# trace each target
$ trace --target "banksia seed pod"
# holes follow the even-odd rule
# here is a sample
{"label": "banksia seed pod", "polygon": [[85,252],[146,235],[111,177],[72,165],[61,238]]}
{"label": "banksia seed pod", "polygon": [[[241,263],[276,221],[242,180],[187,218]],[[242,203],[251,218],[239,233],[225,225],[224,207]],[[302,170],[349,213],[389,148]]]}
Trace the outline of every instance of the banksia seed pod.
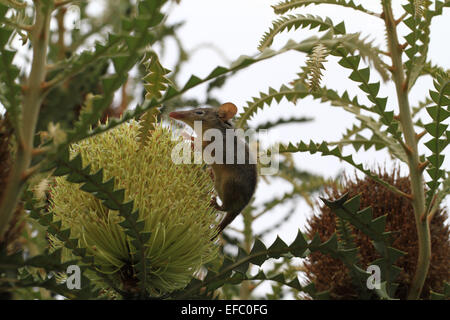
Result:
{"label": "banksia seed pod", "polygon": [[[125,189],[125,202],[134,200],[134,210],[139,209],[139,220],[145,222],[144,232],[150,232],[151,236],[146,244],[147,278],[145,285],[150,296],[157,296],[186,286],[200,266],[215,259],[218,253],[217,245],[209,240],[214,235],[215,213],[209,206],[211,191],[213,187],[211,179],[199,164],[186,165],[173,163],[171,156],[172,151],[177,144],[186,142],[173,139],[171,130],[157,124],[144,145],[139,142],[139,123],[132,121],[71,146],[71,156],[81,153],[83,166],[92,165],[91,174],[102,168],[104,173],[103,181],[115,177],[115,189]],[[62,221],[62,227],[70,228],[72,237],[79,238],[81,247],[87,248],[87,254],[92,255],[99,271],[112,275],[120,282],[122,290],[133,292],[136,288],[137,281],[135,264],[130,257],[135,249],[130,238],[119,224],[123,219],[118,213],[105,207],[97,197],[79,189],[79,185],[70,183],[63,177],[58,177],[51,191],[51,207],[56,219]]]}
{"label": "banksia seed pod", "polygon": [[[7,182],[12,163],[11,152],[11,139],[12,131],[9,127],[6,119],[0,116],[0,201],[7,201],[2,199]],[[0,239],[0,247],[2,246],[6,247],[8,253],[13,253],[20,249],[21,246],[18,240],[25,225],[24,218],[23,204],[20,202],[17,206],[15,211],[4,234]]]}
{"label": "banksia seed pod", "polygon": [[[405,299],[414,274],[417,261],[418,243],[413,209],[410,202],[406,199],[393,193],[366,176],[364,179],[357,178],[353,180],[346,178],[341,189],[331,186],[326,189],[326,197],[334,200],[349,192],[349,198],[361,194],[361,208],[372,207],[374,218],[387,214],[386,231],[394,231],[392,247],[408,253],[396,262],[397,266],[403,269],[397,278],[395,282],[399,284],[395,298]],[[305,264],[307,278],[314,283],[318,291],[329,290],[332,299],[358,299],[357,292],[354,287],[347,269],[341,261],[334,259],[327,255],[316,252],[311,254]],[[441,209],[436,213],[431,222],[430,227],[432,254],[429,272],[422,291],[422,298],[428,298],[431,290],[438,292],[442,292],[444,282],[450,280],[450,269],[448,265],[450,258],[450,252],[449,227],[445,222],[447,218],[447,212]],[[317,232],[320,236],[322,241],[326,241],[336,230],[336,216],[327,206],[321,206],[319,213],[308,220],[308,236],[312,237]],[[379,257],[369,238],[359,231],[352,228],[355,242],[359,249],[362,268],[366,267]],[[402,177],[395,171],[380,173],[381,178],[405,193],[410,193],[410,183],[408,177]]]}

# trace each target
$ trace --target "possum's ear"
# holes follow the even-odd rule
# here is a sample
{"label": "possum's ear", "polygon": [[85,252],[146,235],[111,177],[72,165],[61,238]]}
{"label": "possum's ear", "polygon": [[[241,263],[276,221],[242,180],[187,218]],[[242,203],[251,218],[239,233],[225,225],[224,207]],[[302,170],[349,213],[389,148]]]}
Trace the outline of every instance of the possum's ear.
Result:
{"label": "possum's ear", "polygon": [[218,110],[219,117],[224,121],[226,121],[234,117],[234,116],[237,112],[237,107],[232,103],[228,102],[221,105]]}

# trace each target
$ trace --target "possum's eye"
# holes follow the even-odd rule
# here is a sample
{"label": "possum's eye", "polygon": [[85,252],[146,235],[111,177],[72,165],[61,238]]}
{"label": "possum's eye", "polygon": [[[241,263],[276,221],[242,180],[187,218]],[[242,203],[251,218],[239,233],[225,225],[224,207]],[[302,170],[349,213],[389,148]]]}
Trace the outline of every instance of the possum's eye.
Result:
{"label": "possum's eye", "polygon": [[204,113],[204,111],[200,110],[199,110],[194,113],[198,115],[203,115]]}

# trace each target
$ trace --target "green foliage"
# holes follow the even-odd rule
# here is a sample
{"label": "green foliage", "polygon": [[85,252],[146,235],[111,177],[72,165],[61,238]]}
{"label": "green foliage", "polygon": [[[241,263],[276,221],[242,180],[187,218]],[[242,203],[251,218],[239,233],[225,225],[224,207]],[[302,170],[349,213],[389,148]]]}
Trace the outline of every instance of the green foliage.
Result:
{"label": "green foliage", "polygon": [[312,29],[318,27],[319,27],[319,31],[324,31],[329,29],[333,30],[337,34],[345,34],[345,26],[343,22],[335,26],[331,20],[332,19],[327,18],[324,20],[320,17],[309,15],[289,15],[289,16],[281,18],[273,22],[273,25],[271,29],[263,35],[263,36],[258,47],[259,50],[263,50],[271,45],[275,36],[280,33],[286,30],[288,31],[292,29],[304,28],[308,27]]}
{"label": "green foliage", "polygon": [[431,181],[427,182],[429,189],[426,201],[427,211],[429,211],[432,204],[433,198],[445,174],[444,170],[440,169],[444,160],[444,151],[449,142],[450,131],[447,130],[448,124],[443,123],[450,115],[449,109],[450,103],[450,78],[448,74],[440,74],[438,78],[434,80],[434,86],[436,91],[430,89],[430,97],[435,104],[426,108],[427,112],[433,120],[431,123],[425,125],[425,130],[433,137],[424,144],[431,151],[431,155],[426,158],[430,162],[430,166],[427,170],[427,172],[431,178]]}
{"label": "green foliage", "polygon": [[[167,89],[169,84],[171,84],[170,80],[166,76],[166,74],[170,73],[170,70],[164,68],[159,61],[157,54],[154,52],[149,52],[148,57],[144,57],[146,61],[144,65],[148,73],[143,79],[145,91],[146,91],[145,98],[149,100],[154,99],[159,99],[162,97],[162,93]],[[148,134],[152,131],[154,124],[157,120],[156,116],[159,112],[158,108],[153,108],[143,114],[140,122],[141,126],[139,138],[142,144],[146,144],[148,138]]]}
{"label": "green foliage", "polygon": [[[94,125],[98,120],[98,115],[102,112],[101,105],[95,103],[97,110],[92,110],[92,101],[91,97],[94,95],[101,95],[103,88],[99,84],[105,76],[109,62],[105,59],[90,65],[69,79],[66,85],[57,86],[50,90],[42,106],[42,110],[46,110],[38,120],[37,130],[43,132],[47,130],[50,123],[60,123],[61,126],[66,129],[74,130],[74,134],[88,129],[90,125]],[[69,112],[61,113],[61,105]],[[58,73],[57,69],[53,72]]]}
{"label": "green foliage", "polygon": [[[80,268],[90,267],[91,270],[96,272],[97,268],[92,258],[86,255],[86,250],[79,247],[77,239],[70,237],[70,229],[62,229],[61,221],[54,221],[53,214],[47,211],[45,206],[40,205],[31,192],[25,193],[26,207],[30,212],[30,217],[37,220],[42,225],[47,227],[47,232],[56,237],[64,243],[65,248],[70,249],[73,255],[79,257],[84,265]],[[41,287],[71,299],[91,299],[98,296],[100,289],[95,287],[91,282],[91,280],[83,274],[81,280],[82,284],[82,288],[69,290],[64,283],[56,283],[57,279],[55,275],[45,281],[37,281],[27,270],[24,283],[20,282],[20,284],[26,286]],[[39,267],[43,268],[45,264],[60,266],[54,270],[65,273],[67,266],[78,263],[74,260],[69,260],[63,261],[62,254],[63,249],[59,248],[49,255],[53,258],[47,261],[47,257],[42,258],[38,255],[37,259],[45,263]],[[107,277],[104,281],[108,282]]]}
{"label": "green foliage", "polygon": [[[105,44],[97,42],[93,52],[87,50],[78,55],[74,55],[70,58],[58,64],[58,69],[62,70],[49,80],[51,87],[56,86],[85,70],[89,66],[101,63],[106,60],[110,60],[115,69],[115,73],[103,76],[101,80],[103,94],[95,97],[89,102],[92,104],[92,111],[84,113],[73,130],[69,132],[68,139],[68,143],[74,142],[87,137],[87,133],[92,125],[96,122],[107,108],[111,105],[114,94],[127,80],[129,70],[138,62],[141,57],[141,50],[146,46],[153,43],[157,40],[150,30],[161,22],[163,15],[159,12],[160,6],[166,1],[140,1],[137,11],[139,13],[133,18],[123,17],[121,21],[123,28],[122,33],[110,33]],[[132,35],[130,31],[134,31]]]}
{"label": "green foliage", "polygon": [[365,174],[382,185],[395,192],[403,195],[405,194],[396,188],[396,187],[389,184],[367,169],[365,169],[363,165],[355,162],[352,155],[344,156],[338,147],[336,147],[330,150],[328,143],[324,142],[320,143],[316,143],[312,140],[307,144],[301,141],[295,145],[290,143],[286,146],[281,144],[278,151],[281,153],[309,152],[310,154],[314,154],[318,152],[325,156],[333,156],[338,158],[341,160],[346,162]]}
{"label": "green foliage", "polygon": [[286,0],[281,2],[276,5],[272,6],[276,14],[283,14],[291,10],[298,8],[305,7],[312,4],[318,5],[321,4],[328,4],[339,5],[345,7],[351,8],[358,11],[377,16],[377,14],[370,11],[366,9],[360,4],[356,5],[353,0],[346,1],[344,0]]}
{"label": "green foliage", "polygon": [[371,130],[372,136],[367,139],[357,133],[355,139],[350,141],[342,140],[339,141],[338,145],[346,144],[350,143],[354,148],[357,152],[361,146],[364,146],[364,150],[368,150],[370,147],[374,146],[377,151],[383,148],[387,148],[390,153],[393,157],[398,159],[404,162],[407,162],[406,154],[404,150],[400,144],[396,143],[395,139],[387,134],[382,128],[382,124],[381,124],[374,119],[370,117],[357,114],[356,117],[361,123],[361,128],[365,128]]}
{"label": "green foliage", "polygon": [[151,99],[160,99],[162,96],[161,92],[166,91],[167,87],[170,82],[166,76],[166,74],[170,73],[170,70],[163,68],[159,61],[156,52],[149,52],[148,57],[145,57],[146,63],[145,61],[144,65],[148,73],[143,79],[145,82],[144,87],[147,92],[145,98],[150,100]]}
{"label": "green foliage", "polygon": [[[380,114],[385,118],[383,123],[390,123],[389,132],[397,132],[398,128],[398,123],[393,122],[393,111],[385,111],[387,98],[376,97],[381,83],[369,83],[370,69],[366,68],[357,70],[362,56],[355,56],[347,57],[352,51],[359,50],[361,53],[368,54],[363,56],[373,63],[381,75],[386,75],[386,68],[370,45],[359,39],[359,34],[354,34],[330,39],[330,34],[327,34],[320,39],[310,38],[299,43],[289,41],[279,52],[292,49],[310,54],[315,46],[319,43],[331,51],[332,55],[342,56],[340,63],[344,67],[353,69],[352,78],[354,81],[361,82],[360,88],[367,93],[369,100],[375,103],[373,107],[365,107],[366,110]],[[318,88],[312,92],[305,90],[308,87],[303,83],[297,80],[297,84],[293,89],[283,84],[279,90],[269,88],[269,93],[260,93],[260,97],[254,97],[253,101],[247,102],[247,106],[243,110],[236,121],[236,127],[245,127],[246,123],[257,111],[266,105],[270,105],[274,99],[278,103],[284,98],[294,102],[299,98],[303,98],[310,94],[316,97],[316,92],[323,88]],[[365,108],[361,105],[355,99],[345,104],[355,103],[360,107]],[[345,93],[341,98],[348,100],[348,94]],[[307,73],[310,70],[306,68]],[[340,95],[334,94],[335,97]]]}
{"label": "green foliage", "polygon": [[[346,68],[350,68],[355,72],[354,76],[356,79],[368,81],[367,75],[370,74],[370,69],[355,70],[358,66],[361,59],[357,57],[360,56],[364,62],[366,59],[376,70],[385,82],[389,79],[388,71],[388,67],[384,61],[380,58],[380,50],[376,47],[375,47],[371,41],[367,41],[367,38],[361,38],[360,34],[357,33],[349,36],[342,44],[345,49],[344,51],[340,48],[330,54],[342,57],[341,61],[340,65]],[[358,50],[358,56],[354,55],[350,57],[349,53],[353,54]],[[350,58],[350,61],[342,61],[346,57]],[[361,88],[364,92],[368,93],[367,91]],[[359,80],[351,79],[355,81]]]}
{"label": "green foliage", "polygon": [[339,256],[346,254],[338,250],[335,236],[322,244],[318,238],[314,238],[309,244],[304,235],[299,230],[296,238],[289,246],[278,236],[269,248],[261,240],[256,239],[249,253],[245,252],[243,248],[238,248],[238,255],[234,258],[225,256],[222,265],[216,270],[209,270],[204,280],[194,279],[186,288],[175,295],[175,298],[211,297],[213,291],[226,283],[238,284],[246,280],[268,280],[277,282],[296,290],[304,292],[315,298],[320,299],[327,298],[327,292],[316,292],[313,284],[302,286],[297,278],[288,281],[281,272],[273,277],[267,277],[263,270],[259,268],[257,275],[251,276],[246,273],[250,264],[260,267],[267,259],[272,258],[277,259],[281,257],[302,257],[308,250],[329,253]]}
{"label": "green foliage", "polygon": [[[386,215],[373,219],[371,207],[360,210],[360,197],[358,196],[349,199],[347,194],[341,198],[334,201],[323,200],[327,206],[331,208],[336,215],[341,219],[349,222],[356,228],[368,236],[373,242],[374,248],[380,253],[381,258],[372,263],[380,267],[383,282],[386,281],[385,287],[387,295],[390,297],[395,297],[395,290],[397,286],[394,282],[401,269],[394,265],[397,260],[406,253],[392,247],[389,238],[391,232],[385,232]],[[341,223],[340,234],[346,234]],[[350,244],[350,250],[354,249],[354,244]],[[353,256],[352,261],[356,262],[356,257]],[[348,240],[343,243],[348,245]]]}
{"label": "green foliage", "polygon": [[349,53],[342,50],[338,49],[336,54],[342,57],[338,63],[345,68],[351,69],[352,72],[349,78],[354,81],[360,83],[359,88],[367,94],[367,98],[374,104],[370,109],[372,111],[380,115],[380,119],[384,125],[388,126],[387,131],[395,137],[399,137],[398,128],[398,123],[394,121],[394,111],[386,111],[387,97],[379,97],[378,94],[380,86],[380,82],[370,83],[370,68],[368,67],[359,69],[360,60],[361,60],[360,56],[349,55]]}
{"label": "green foliage", "polygon": [[408,35],[404,37],[408,44],[408,48],[404,51],[410,60],[404,62],[407,69],[408,85],[408,90],[410,90],[415,83],[418,77],[420,76],[427,61],[427,56],[430,38],[430,27],[432,20],[435,16],[441,15],[444,7],[450,7],[450,1],[435,1],[435,10],[430,10],[430,1],[420,1],[412,0],[407,4],[402,6],[409,17],[402,22],[412,31]]}
{"label": "green foliage", "polygon": [[394,281],[400,269],[394,266],[395,262],[403,253],[391,247],[389,237],[390,233],[384,231],[385,221],[386,216],[373,219],[370,207],[359,211],[359,197],[357,196],[349,200],[347,195],[335,201],[322,200],[339,216],[338,235],[334,234],[325,242],[321,242],[318,235],[308,241],[305,236],[299,231],[295,240],[289,246],[278,236],[270,247],[266,247],[260,239],[256,238],[251,250],[247,252],[238,246],[238,255],[234,257],[225,256],[222,266],[216,270],[210,269],[203,280],[195,279],[183,290],[176,294],[175,298],[212,297],[213,291],[226,283],[237,284],[243,281],[258,280],[268,280],[277,282],[283,285],[294,289],[298,292],[303,292],[316,299],[327,298],[328,294],[324,292],[316,292],[313,284],[302,286],[297,277],[287,280],[282,272],[268,278],[262,269],[258,267],[256,275],[251,275],[247,272],[250,264],[259,267],[270,258],[277,259],[281,257],[291,258],[296,257],[303,257],[310,252],[318,251],[343,261],[347,267],[354,281],[354,285],[360,290],[361,297],[369,298],[371,295],[366,286],[368,274],[359,266],[358,251],[350,232],[348,223],[367,234],[373,241],[375,247],[382,257],[373,263],[379,265],[384,276],[382,288],[389,291],[380,290],[381,298],[388,298],[394,295],[396,285]]}
{"label": "green foliage", "polygon": [[[6,47],[9,42],[13,31],[1,28],[0,31],[0,70],[3,70],[0,74],[0,101],[7,111],[12,122],[17,129],[20,115],[21,89],[16,80],[19,75],[19,70],[12,62],[17,52]],[[0,18],[6,13],[5,8],[1,3],[0,6]]]}
{"label": "green foliage", "polygon": [[260,97],[254,97],[252,101],[247,102],[247,106],[244,108],[242,113],[238,117],[235,123],[236,127],[244,127],[249,119],[256,113],[258,109],[262,109],[266,105],[270,105],[274,100],[279,104],[284,97],[289,101],[293,101],[295,99],[300,95],[306,96],[306,88],[304,87],[298,90],[294,90],[284,85],[280,89],[276,90],[272,88],[268,88],[268,93],[260,93]]}
{"label": "green foliage", "polygon": [[[358,249],[355,243],[354,237],[349,221],[343,218],[339,217],[336,220],[336,233],[338,237],[339,245],[343,250],[347,250],[351,254],[350,259],[351,265],[360,265],[361,263],[358,254]],[[324,199],[323,201],[332,208],[333,205],[330,206]]]}

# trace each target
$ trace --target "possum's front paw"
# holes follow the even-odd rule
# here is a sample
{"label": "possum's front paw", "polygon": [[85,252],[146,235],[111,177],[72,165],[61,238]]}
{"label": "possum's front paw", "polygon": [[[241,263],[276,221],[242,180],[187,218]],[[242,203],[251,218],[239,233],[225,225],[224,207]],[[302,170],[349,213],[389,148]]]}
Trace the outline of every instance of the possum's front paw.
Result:
{"label": "possum's front paw", "polygon": [[211,199],[210,204],[210,206],[216,209],[216,210],[223,211],[224,211],[224,210],[223,206],[219,205],[217,202],[217,197],[215,196]]}

